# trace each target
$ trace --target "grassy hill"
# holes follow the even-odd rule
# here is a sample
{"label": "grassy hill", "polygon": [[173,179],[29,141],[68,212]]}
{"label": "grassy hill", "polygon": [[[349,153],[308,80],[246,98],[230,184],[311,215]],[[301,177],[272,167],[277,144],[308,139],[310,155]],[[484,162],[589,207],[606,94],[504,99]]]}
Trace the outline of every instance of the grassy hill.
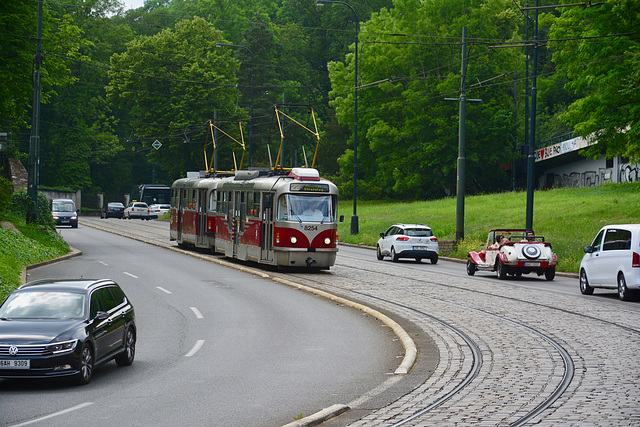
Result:
{"label": "grassy hill", "polygon": [[[533,227],[536,234],[544,236],[552,245],[560,260],[558,270],[577,272],[583,255],[584,246],[589,245],[599,229],[607,224],[640,223],[640,183],[610,184],[587,188],[566,188],[535,192],[534,201]],[[340,201],[339,213],[345,216],[345,221],[339,224],[339,239],[343,242],[375,246],[380,234],[395,222],[427,224],[440,240],[455,240],[456,197],[445,199],[405,203],[401,202],[359,201],[357,208],[360,234],[350,235],[350,218],[353,212],[353,200]],[[493,228],[524,228],[526,221],[526,191],[472,196],[468,196],[465,201],[465,239],[453,256],[465,259],[470,249],[483,247],[489,230]]]}

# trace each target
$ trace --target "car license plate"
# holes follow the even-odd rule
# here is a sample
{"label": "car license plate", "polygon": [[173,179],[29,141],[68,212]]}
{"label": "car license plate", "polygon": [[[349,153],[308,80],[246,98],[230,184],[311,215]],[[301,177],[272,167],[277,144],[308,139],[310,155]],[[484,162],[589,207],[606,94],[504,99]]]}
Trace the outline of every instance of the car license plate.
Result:
{"label": "car license plate", "polygon": [[541,265],[540,262],[526,262],[525,261],[524,266],[533,267],[539,267]]}
{"label": "car license plate", "polygon": [[425,246],[413,246],[413,250],[425,250],[428,248]]}
{"label": "car license plate", "polygon": [[30,369],[30,360],[26,359],[27,360],[21,359],[2,359],[0,362],[0,369]]}

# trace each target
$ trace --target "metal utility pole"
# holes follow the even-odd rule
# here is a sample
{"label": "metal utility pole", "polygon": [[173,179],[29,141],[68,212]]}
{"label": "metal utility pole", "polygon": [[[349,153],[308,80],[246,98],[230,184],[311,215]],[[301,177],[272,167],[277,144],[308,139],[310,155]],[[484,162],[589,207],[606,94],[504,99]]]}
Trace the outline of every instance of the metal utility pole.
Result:
{"label": "metal utility pole", "polygon": [[43,5],[43,0],[38,0],[38,7],[37,33],[36,44],[36,54],[34,58],[35,65],[33,91],[32,112],[32,118],[29,157],[28,166],[29,170],[28,175],[28,185],[27,189],[28,195],[32,201],[32,206],[27,218],[27,222],[36,222],[38,214],[38,197],[40,150],[39,123],[40,103],[41,67],[43,59],[41,51],[42,27]]}
{"label": "metal utility pole", "polygon": [[354,8],[349,4],[343,1],[325,0],[316,0],[316,6],[322,6],[326,4],[341,4],[347,7],[353,12],[355,19],[355,73],[354,96],[354,160],[353,183],[353,214],[351,218],[351,226],[350,233],[353,235],[359,234],[359,220],[357,214],[357,165],[358,155],[357,151],[358,147],[358,84],[359,80],[358,55],[358,44],[359,18]]}
{"label": "metal utility pole", "polygon": [[457,160],[457,197],[456,220],[456,241],[464,240],[464,223],[465,201],[466,179],[465,136],[466,106],[466,101],[482,101],[479,99],[466,99],[466,89],[465,91],[466,81],[467,55],[467,28],[463,26],[462,33],[462,51],[461,58],[462,62],[461,69],[461,86],[459,98],[444,98],[447,100],[459,101],[459,154]]}
{"label": "metal utility pole", "polygon": [[535,171],[535,159],[534,155],[536,128],[536,109],[537,87],[537,70],[538,48],[538,0],[536,0],[534,36],[533,55],[532,85],[531,92],[531,112],[530,135],[528,151],[527,176],[526,230],[533,230],[533,205],[534,201]]}

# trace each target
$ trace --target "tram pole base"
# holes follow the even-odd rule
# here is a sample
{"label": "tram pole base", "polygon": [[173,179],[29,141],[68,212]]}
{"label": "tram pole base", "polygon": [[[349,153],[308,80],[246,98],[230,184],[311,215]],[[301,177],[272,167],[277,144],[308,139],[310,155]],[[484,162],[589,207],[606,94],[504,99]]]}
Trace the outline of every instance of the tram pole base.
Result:
{"label": "tram pole base", "polygon": [[353,215],[351,218],[351,234],[354,235],[359,234],[359,228],[358,217],[357,215]]}

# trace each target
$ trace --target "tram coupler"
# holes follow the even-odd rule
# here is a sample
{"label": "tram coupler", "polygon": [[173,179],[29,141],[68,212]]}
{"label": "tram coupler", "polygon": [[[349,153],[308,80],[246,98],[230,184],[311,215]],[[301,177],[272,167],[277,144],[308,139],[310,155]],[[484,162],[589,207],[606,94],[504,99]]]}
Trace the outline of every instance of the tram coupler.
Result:
{"label": "tram coupler", "polygon": [[318,262],[314,259],[310,257],[308,257],[305,262],[306,262],[307,266],[308,267],[310,267]]}

